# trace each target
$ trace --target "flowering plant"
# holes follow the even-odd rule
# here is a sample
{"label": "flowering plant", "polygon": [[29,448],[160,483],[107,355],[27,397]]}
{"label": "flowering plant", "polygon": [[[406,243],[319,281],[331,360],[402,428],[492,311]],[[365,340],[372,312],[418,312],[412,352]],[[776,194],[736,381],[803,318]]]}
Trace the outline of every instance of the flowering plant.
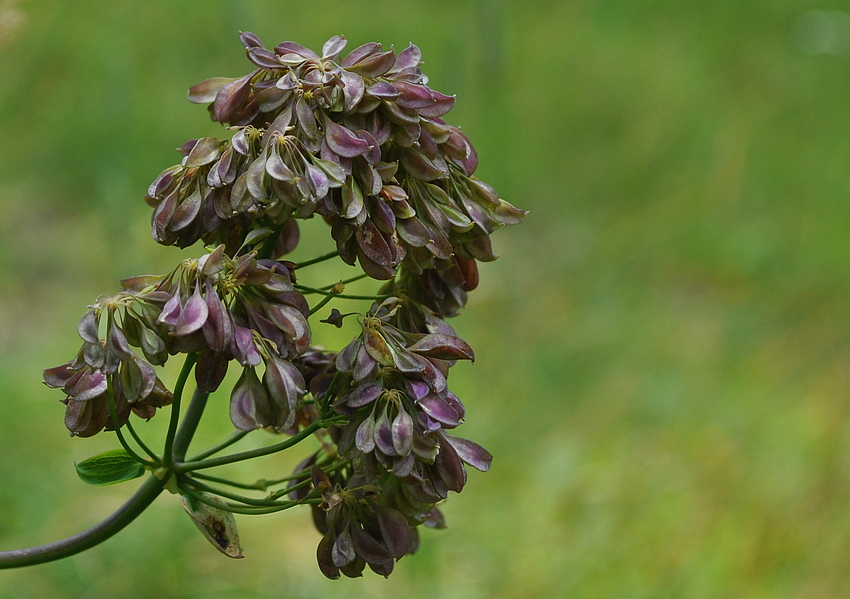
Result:
{"label": "flowering plant", "polygon": [[[228,556],[242,557],[234,514],[266,514],[308,504],[321,537],[317,553],[319,568],[329,578],[360,576],[366,566],[388,577],[397,560],[418,550],[418,526],[444,527],[438,505],[467,482],[466,464],[486,472],[492,457],[482,446],[453,434],[465,417],[464,405],[446,384],[450,368],[459,360],[474,360],[473,350],[445,320],[456,315],[478,283],[478,262],[495,260],[489,235],[500,226],[519,223],[525,216],[474,175],[478,157],[466,134],[443,119],[456,100],[430,88],[414,44],[399,53],[368,42],[340,58],[347,40],[337,35],[324,44],[321,55],[290,41],[269,50],[250,32],[239,36],[254,69],[240,78],[210,78],[189,89],[189,100],[207,105],[212,119],[228,127],[230,139],[206,137],[184,143],[180,163],[163,171],[148,188],[153,239],[183,248],[203,242],[201,256],[182,260],[168,275],[125,278],[117,295],[98,297],[76,327],[83,344],[71,361],[44,371],[44,383],[65,393],[65,424],[72,436],[87,437],[113,430],[122,447],[76,464],[81,479],[94,484],[114,484],[151,473],[136,494],[117,512],[93,528],[69,539],[30,549],[0,552],[0,568],[36,564],[74,554],[109,538],[135,518],[166,488],[180,495],[184,507],[213,545]],[[207,474],[210,469],[289,449],[314,434],[321,442],[289,476],[246,484]],[[240,372],[230,392],[229,416],[237,432],[218,444],[187,459],[187,451],[212,394],[221,389],[230,368]],[[333,310],[319,323],[341,327],[345,318],[357,318],[360,333],[337,354],[312,345],[311,320],[333,300],[371,301],[364,313]],[[336,251],[298,264],[284,259],[299,243],[299,223],[318,216],[329,225]],[[298,282],[302,268],[337,257],[363,273],[320,288]],[[133,426],[133,415],[146,421],[170,405],[170,419],[162,453],[153,452]],[[285,438],[262,448],[214,457],[257,428]],[[172,390],[158,377],[156,369],[176,355],[186,356]],[[347,294],[345,286],[364,277],[383,282],[373,297]],[[181,416],[181,402],[190,377],[194,378],[194,394]],[[244,496],[242,489],[262,491],[263,497]]]}

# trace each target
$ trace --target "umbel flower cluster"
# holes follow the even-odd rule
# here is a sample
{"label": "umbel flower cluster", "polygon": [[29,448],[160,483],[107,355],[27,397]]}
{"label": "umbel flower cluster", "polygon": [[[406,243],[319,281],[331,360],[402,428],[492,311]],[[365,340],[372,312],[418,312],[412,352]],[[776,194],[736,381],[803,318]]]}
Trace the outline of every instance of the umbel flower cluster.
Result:
{"label": "umbel flower cluster", "polygon": [[[239,36],[253,69],[241,78],[210,78],[189,89],[190,101],[207,105],[211,118],[227,127],[228,138],[203,137],[181,145],[182,161],[160,173],[148,190],[153,239],[163,245],[204,246],[166,275],[129,277],[115,296],[98,298],[78,322],[83,345],[72,361],[44,371],[46,385],[64,391],[65,424],[72,435],[84,437],[115,430],[123,449],[78,465],[80,475],[104,484],[136,477],[146,469],[183,498],[184,506],[210,541],[228,556],[242,557],[232,515],[268,513],[308,504],[321,537],[317,554],[320,570],[329,578],[360,576],[366,566],[387,577],[397,560],[419,548],[418,526],[444,527],[438,504],[467,484],[466,466],[488,471],[492,457],[482,446],[454,434],[467,415],[462,401],[448,388],[448,374],[458,360],[474,360],[473,350],[446,321],[462,309],[478,283],[478,263],[495,260],[489,236],[500,226],[519,223],[526,216],[474,175],[479,159],[467,135],[444,120],[456,99],[432,89],[421,69],[421,52],[414,44],[398,53],[371,42],[342,55],[347,40],[335,35],[317,53],[291,41],[269,49],[251,32]],[[314,435],[320,441],[293,474],[248,485],[205,474],[203,470],[287,449]],[[188,460],[185,453],[205,408],[223,408],[211,395],[226,385],[234,436]],[[297,264],[284,259],[299,243],[299,222],[317,217],[328,223],[335,251]],[[329,308],[319,326],[342,326],[347,318],[357,322],[358,335],[337,353],[312,345],[312,321],[329,302],[346,302],[347,314]],[[298,283],[302,267],[337,257],[363,273],[320,289]],[[171,421],[162,456],[150,450],[133,426],[132,414],[145,421],[170,405]],[[222,457],[212,457],[257,428],[284,437],[277,444]],[[186,359],[176,384],[169,390],[156,370],[181,353]],[[345,284],[362,277],[381,281],[374,296],[345,295]],[[187,384],[196,390],[181,420],[180,399]],[[263,497],[240,496],[240,488],[264,492]]]}

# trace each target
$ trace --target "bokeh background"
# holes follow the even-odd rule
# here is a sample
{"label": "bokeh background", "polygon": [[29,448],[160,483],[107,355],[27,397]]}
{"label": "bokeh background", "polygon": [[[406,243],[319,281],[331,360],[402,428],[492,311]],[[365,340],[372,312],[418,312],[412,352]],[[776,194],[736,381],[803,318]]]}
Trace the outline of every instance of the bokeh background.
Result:
{"label": "bokeh background", "polygon": [[[499,261],[486,266],[466,313],[452,323],[476,349],[478,363],[458,366],[451,382],[470,412],[461,432],[490,448],[496,457],[490,474],[471,473],[469,487],[445,505],[449,530],[424,532],[421,554],[401,561],[392,577],[326,582],[315,567],[316,534],[306,510],[239,520],[246,560],[229,561],[208,546],[172,496],[165,496],[119,536],[84,554],[57,563],[0,573],[0,598],[275,598],[279,597],[538,598],[836,598],[850,593],[850,2],[804,0],[361,0],[304,2],[253,0],[122,1],[0,0],[0,550],[52,541],[93,524],[123,502],[137,482],[97,489],[78,481],[72,463],[116,446],[115,437],[67,438],[58,393],[40,385],[41,369],[66,361],[79,346],[74,323],[97,294],[114,292],[122,276],[170,270],[184,254],[152,243],[143,196],[150,181],[178,157],[172,150],[188,139],[221,132],[202,109],[185,101],[185,89],[206,77],[248,72],[236,31],[253,30],[270,46],[289,38],[317,49],[331,34],[344,33],[353,47],[367,41],[420,46],[434,88],[459,95],[449,122],[462,125],[481,153],[480,176],[530,214],[525,224],[494,235]],[[211,442],[229,431],[224,394],[199,441]],[[300,258],[331,248],[321,222],[310,222]],[[243,479],[288,471],[289,457],[259,461]],[[161,432],[162,416],[139,428],[152,439]]]}

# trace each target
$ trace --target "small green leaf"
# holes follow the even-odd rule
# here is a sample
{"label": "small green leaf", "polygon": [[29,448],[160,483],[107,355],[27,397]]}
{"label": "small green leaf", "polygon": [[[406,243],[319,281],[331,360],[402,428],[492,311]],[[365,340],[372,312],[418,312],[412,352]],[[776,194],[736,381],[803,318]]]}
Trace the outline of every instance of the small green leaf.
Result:
{"label": "small green leaf", "polygon": [[[184,508],[208,541],[218,550],[225,555],[232,558],[238,559],[243,557],[238,532],[233,514],[222,509],[218,509],[196,500],[190,496],[181,494],[181,502]],[[209,493],[197,492],[204,498],[213,503],[226,507],[226,503],[220,498]]]}
{"label": "small green leaf", "polygon": [[122,449],[115,449],[89,458],[75,465],[78,476],[86,483],[94,485],[110,485],[134,479],[144,475],[145,467]]}
{"label": "small green leaf", "polygon": [[273,231],[267,228],[262,228],[258,229],[254,229],[246,236],[245,240],[240,248],[240,250],[248,246],[253,244],[257,244],[267,238]]}

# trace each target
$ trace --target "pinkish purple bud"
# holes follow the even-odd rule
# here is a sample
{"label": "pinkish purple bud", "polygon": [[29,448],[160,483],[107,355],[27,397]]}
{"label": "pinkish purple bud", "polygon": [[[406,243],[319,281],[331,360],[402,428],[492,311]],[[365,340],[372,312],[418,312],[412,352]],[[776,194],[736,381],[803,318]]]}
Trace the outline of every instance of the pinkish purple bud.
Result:
{"label": "pinkish purple bud", "polygon": [[409,414],[404,409],[400,409],[396,417],[393,421],[391,429],[392,433],[392,442],[397,454],[401,456],[406,456],[411,452],[413,433],[413,421]]}
{"label": "pinkish purple bud", "polygon": [[231,421],[237,429],[249,431],[270,426],[273,420],[268,397],[265,389],[252,366],[244,369],[231,394],[230,407],[230,413]]}
{"label": "pinkish purple bud", "polygon": [[183,308],[177,320],[174,330],[174,335],[180,337],[188,335],[202,328],[206,322],[209,311],[206,303],[200,293],[200,284],[196,284],[194,292]]}

